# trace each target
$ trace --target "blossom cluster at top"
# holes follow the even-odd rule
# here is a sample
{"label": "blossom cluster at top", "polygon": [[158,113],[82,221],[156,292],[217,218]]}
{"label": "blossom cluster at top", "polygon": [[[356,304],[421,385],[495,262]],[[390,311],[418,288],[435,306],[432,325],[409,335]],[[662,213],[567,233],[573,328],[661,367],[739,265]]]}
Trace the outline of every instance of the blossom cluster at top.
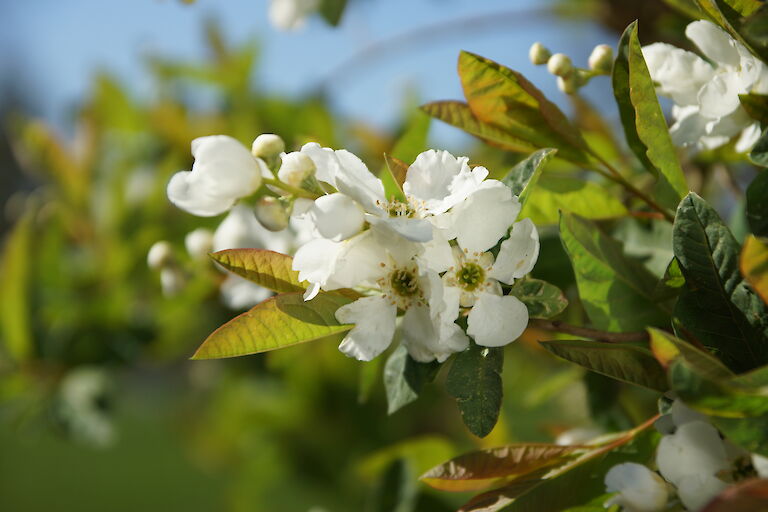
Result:
{"label": "blossom cluster at top", "polygon": [[397,196],[386,197],[384,183],[354,154],[309,143],[296,152],[282,153],[282,142],[270,135],[259,136],[250,151],[232,138],[224,136],[203,137],[191,143],[195,160],[192,170],[175,174],[168,185],[168,196],[173,203],[192,214],[207,216],[218,215],[257,196],[254,212],[263,226],[272,229],[286,227],[288,217],[304,226],[292,264],[300,279],[310,282],[304,300],[311,301],[319,292],[352,288],[361,293],[358,299],[336,310],[338,322],[355,324],[340,345],[341,352],[365,362],[381,354],[392,343],[399,320],[402,343],[417,362],[443,361],[451,354],[466,349],[471,336],[478,345],[493,347],[505,345],[520,336],[528,322],[528,309],[518,298],[503,293],[502,285],[510,285],[530,272],[539,254],[537,229],[528,218],[515,222],[522,206],[506,185],[488,177],[487,168],[469,166],[467,157],[456,158],[446,151],[429,150],[419,155],[409,167]]}

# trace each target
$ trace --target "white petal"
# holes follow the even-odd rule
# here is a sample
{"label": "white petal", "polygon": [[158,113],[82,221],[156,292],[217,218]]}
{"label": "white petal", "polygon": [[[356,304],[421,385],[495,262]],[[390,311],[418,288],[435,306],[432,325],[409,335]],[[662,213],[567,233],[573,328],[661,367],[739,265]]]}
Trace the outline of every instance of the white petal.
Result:
{"label": "white petal", "polygon": [[651,76],[657,87],[659,94],[672,98],[676,104],[684,106],[697,104],[697,96],[699,89],[714,76],[715,69],[707,62],[696,54],[686,51],[665,43],[655,43],[644,47],[642,51]]}
{"label": "white petal", "polygon": [[270,21],[274,27],[284,31],[295,30],[300,29],[304,24],[307,16],[317,9],[318,5],[318,0],[271,0],[269,8],[269,17]]}
{"label": "white petal", "polygon": [[735,73],[719,73],[702,87],[698,95],[701,115],[711,118],[718,118],[726,116],[730,114],[740,107],[739,93],[744,92],[740,90],[739,74]]}
{"label": "white petal", "polygon": [[657,512],[663,510],[667,502],[668,496],[667,485],[659,475],[642,465],[635,463],[622,463],[611,468],[606,475],[604,480],[607,493],[620,493],[611,499],[611,504],[620,504],[626,512]]}
{"label": "white petal", "polygon": [[340,243],[340,248],[334,268],[324,288],[328,290],[339,288],[363,286],[375,286],[377,280],[385,275],[387,259],[387,247],[381,244],[379,240],[372,231],[368,230]]}
{"label": "white petal", "polygon": [[401,217],[392,217],[368,214],[365,219],[372,225],[384,229],[389,230],[413,242],[429,242],[432,238],[432,224],[428,221],[424,219]]}
{"label": "white petal", "polygon": [[360,206],[347,196],[339,193],[322,196],[315,200],[314,205],[309,209],[308,214],[321,236],[335,241],[344,240],[353,236],[362,230],[364,223],[364,213]]}
{"label": "white petal", "polygon": [[696,146],[706,134],[706,125],[709,120],[699,113],[699,108],[695,106],[680,108],[673,108],[673,114],[676,121],[670,128],[670,135],[675,146]]}
{"label": "white petal", "polygon": [[761,134],[760,123],[755,121],[743,130],[735,146],[735,151],[741,153],[749,151],[756,143],[759,139]]}
{"label": "white petal", "polygon": [[355,155],[345,150],[336,150],[335,154],[340,166],[339,172],[336,178],[336,188],[341,192],[348,195],[360,203],[367,212],[376,213],[381,211],[380,204],[385,201],[383,182],[371,173],[363,162]]}
{"label": "white petal", "polygon": [[537,260],[540,246],[538,233],[535,226],[531,220],[527,218],[514,224],[509,238],[502,243],[500,249],[489,276],[502,282],[512,284],[514,280],[523,277],[532,270]]}
{"label": "white petal", "polygon": [[696,473],[686,476],[681,479],[677,485],[677,493],[684,506],[689,510],[694,511],[699,510],[709,503],[712,499],[728,487],[727,484],[715,476],[701,473]]}
{"label": "white petal", "polygon": [[711,425],[702,421],[693,421],[681,425],[674,434],[663,437],[658,446],[656,460],[659,470],[666,480],[676,485],[687,475],[698,474],[713,476],[719,471],[729,466],[724,446],[717,430]]}
{"label": "white petal", "polygon": [[395,331],[397,308],[382,296],[371,296],[361,298],[336,310],[336,319],[342,323],[352,323],[356,326],[347,334],[338,349],[348,356],[363,361],[370,361],[387,349],[391,342]]}
{"label": "white petal", "polygon": [[266,237],[268,232],[262,227],[255,217],[254,213],[247,207],[241,204],[237,204],[230,212],[220,224],[214,233],[212,242],[214,251],[218,251],[236,248],[263,248]]}
{"label": "white petal", "polygon": [[670,408],[669,413],[675,427],[679,427],[687,423],[690,423],[694,421],[702,421],[706,422],[707,419],[705,415],[688,407],[679,399],[675,399]]}
{"label": "white petal", "polygon": [[413,359],[419,362],[444,361],[452,354],[466,350],[469,340],[457,324],[443,325],[431,315],[430,308],[419,305],[415,305],[408,308],[404,317],[402,325],[403,333],[403,343]]}
{"label": "white petal", "polygon": [[451,210],[452,231],[456,234],[456,239],[460,247],[471,252],[483,252],[494,246],[507,231],[513,223],[519,212],[521,207],[517,199],[508,187],[496,180],[488,180],[483,183],[481,188]]}
{"label": "white petal", "polygon": [[225,212],[233,206],[237,198],[229,196],[219,196],[211,194],[211,188],[205,181],[200,179],[190,171],[182,171],[174,174],[168,184],[167,189],[167,196],[172,203],[179,208],[191,214],[204,217],[215,216]]}
{"label": "white petal", "polygon": [[227,196],[238,198],[252,194],[259,186],[261,182],[262,171],[266,166],[263,161],[254,157],[246,147],[234,138],[223,135],[218,135],[198,138],[192,141],[192,153],[195,158],[191,173],[206,176],[206,183],[212,187],[211,194],[217,196]]}
{"label": "white petal", "polygon": [[486,168],[480,167],[471,170],[468,165],[468,157],[457,158],[446,151],[429,150],[420,154],[408,169],[403,187],[405,194],[423,202],[426,211],[435,214],[443,213],[475,191],[488,174]]}
{"label": "white petal", "polygon": [[740,62],[740,56],[734,40],[725,32],[711,22],[703,20],[691,22],[686,28],[686,35],[701,51],[707,58],[725,66],[734,67],[738,67]]}
{"label": "white petal", "polygon": [[[299,248],[293,258],[292,269],[299,272],[299,278],[302,282],[305,280],[320,286],[325,286],[328,282],[336,267],[336,262],[343,246],[343,242],[335,242],[321,238],[310,241]],[[316,286],[313,291],[317,291]]]}
{"label": "white petal", "polygon": [[758,475],[762,478],[768,478],[768,458],[757,454],[752,454],[751,457],[753,465]]}
{"label": "white petal", "polygon": [[227,307],[234,310],[243,310],[248,309],[265,300],[272,295],[271,291],[241,277],[231,273],[222,283],[220,288],[222,300]]}
{"label": "white petal", "polygon": [[489,293],[481,293],[469,314],[467,333],[474,338],[475,342],[479,345],[490,347],[496,347],[503,346],[517,339],[523,332],[527,326],[528,320],[528,311],[525,305],[518,299],[512,296],[500,296]]}
{"label": "white petal", "polygon": [[316,165],[316,172],[315,176],[318,180],[329,184],[335,187],[336,183],[335,179],[339,172],[340,168],[340,164],[333,150],[329,148],[325,148],[313,142],[303,145],[300,151],[310,157]]}
{"label": "white petal", "polygon": [[434,228],[433,231],[432,240],[423,244],[423,253],[419,256],[424,266],[436,272],[441,273],[445,271],[449,268],[454,265],[454,261],[453,252],[449,243],[441,230]]}
{"label": "white petal", "polygon": [[187,253],[194,259],[205,259],[208,253],[212,252],[213,244],[213,232],[205,228],[198,228],[186,234],[184,242]]}

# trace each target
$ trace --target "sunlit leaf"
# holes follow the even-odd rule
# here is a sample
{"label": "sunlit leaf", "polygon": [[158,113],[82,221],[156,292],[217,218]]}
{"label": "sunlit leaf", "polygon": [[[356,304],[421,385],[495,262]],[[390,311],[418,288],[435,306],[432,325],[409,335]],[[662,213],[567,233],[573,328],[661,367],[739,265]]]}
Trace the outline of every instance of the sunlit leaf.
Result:
{"label": "sunlit leaf", "polygon": [[752,233],[757,236],[768,237],[768,171],[764,171],[759,173],[747,189],[746,196],[746,215],[749,226]]}
{"label": "sunlit leaf", "polygon": [[530,317],[535,318],[548,319],[556,316],[563,312],[569,303],[561,290],[555,286],[545,281],[528,277],[517,281],[510,289],[509,294],[514,296],[521,300],[526,306]]}
{"label": "sunlit leaf", "polygon": [[440,367],[438,362],[420,363],[412,359],[402,344],[388,357],[384,370],[384,382],[387,396],[388,408],[388,413],[392,414],[404,406],[416,400],[424,385],[433,381]]}
{"label": "sunlit leaf", "polygon": [[18,362],[22,362],[33,352],[33,343],[30,296],[31,272],[33,263],[32,244],[34,235],[33,224],[35,209],[30,209],[18,221],[6,239],[0,263],[0,331],[5,342],[5,349],[12,358]]}
{"label": "sunlit leaf", "polygon": [[433,468],[420,477],[423,482],[437,489],[457,492],[483,489],[497,485],[500,481],[511,478],[522,479],[535,471],[561,463],[581,447],[536,443],[510,445],[464,454]]}
{"label": "sunlit leaf", "polygon": [[531,184],[526,191],[528,199],[521,212],[521,217],[529,217],[536,225],[558,223],[560,210],[576,214],[586,218],[597,219],[604,219],[620,217],[627,214],[627,209],[613,193],[597,183],[566,175],[551,174],[547,173],[541,176],[535,184]]}
{"label": "sunlit leaf", "polygon": [[483,348],[473,343],[470,348],[460,353],[455,357],[447,377],[446,386],[448,393],[456,399],[463,420],[468,429],[478,437],[484,437],[489,434],[497,422],[501,406],[503,393],[501,377],[501,372],[503,364],[503,348]]}
{"label": "sunlit leaf", "polygon": [[592,323],[601,330],[624,332],[641,330],[650,325],[657,325],[664,322],[666,316],[659,308],[654,299],[654,293],[657,280],[642,264],[625,256],[620,243],[607,235],[593,222],[576,215],[563,213],[560,224],[560,233],[563,244],[570,258],[574,271],[581,301]]}
{"label": "sunlit leaf", "polygon": [[648,388],[657,391],[664,392],[669,388],[664,370],[647,348],[635,345],[578,340],[556,340],[540,342],[547,350],[567,360],[593,371],[614,379]]}
{"label": "sunlit leaf", "polygon": [[628,144],[647,170],[653,173],[657,178],[657,195],[664,205],[673,208],[688,191],[688,186],[677,158],[675,148],[672,143],[664,116],[658,101],[653,83],[643,56],[637,32],[637,22],[633,22],[625,31],[619,44],[618,53],[613,70],[612,81],[615,95]]}
{"label": "sunlit leaf", "polygon": [[768,303],[768,245],[764,241],[751,235],[745,242],[740,257],[740,266],[741,272],[745,279],[749,284],[760,296],[765,303]]}
{"label": "sunlit leaf", "polygon": [[745,371],[768,362],[768,344],[764,335],[768,327],[768,311],[765,304],[749,287],[740,274],[738,264],[740,247],[715,210],[696,194],[691,193],[680,203],[674,223],[673,238],[674,252],[686,281],[686,285],[678,300],[675,310],[675,315],[686,329],[703,345],[717,352],[718,356],[731,368],[738,371]]}
{"label": "sunlit leaf", "polygon": [[287,255],[271,251],[259,249],[229,249],[211,253],[211,258],[232,272],[261,286],[277,292],[293,292],[304,291],[306,287],[298,279],[298,272],[292,270],[292,257]]}
{"label": "sunlit leaf", "polygon": [[270,298],[248,311],[236,317],[220,327],[206,339],[193,355],[192,359],[210,359],[240,356],[273,350],[306,342],[349,331],[353,326],[339,323],[335,317],[336,310],[352,300],[339,295],[322,293],[310,301],[305,302],[301,293],[290,293]]}
{"label": "sunlit leaf", "polygon": [[545,148],[535,152],[514,166],[509,172],[501,181],[511,189],[513,194],[519,197],[520,202],[524,205],[530,195],[530,191],[536,184],[543,170],[544,166],[555,154],[558,150],[551,148]]}
{"label": "sunlit leaf", "polygon": [[721,361],[708,352],[704,351],[669,333],[649,327],[651,350],[662,366],[669,367],[674,360],[681,357],[701,374],[715,380],[731,378],[733,374]]}

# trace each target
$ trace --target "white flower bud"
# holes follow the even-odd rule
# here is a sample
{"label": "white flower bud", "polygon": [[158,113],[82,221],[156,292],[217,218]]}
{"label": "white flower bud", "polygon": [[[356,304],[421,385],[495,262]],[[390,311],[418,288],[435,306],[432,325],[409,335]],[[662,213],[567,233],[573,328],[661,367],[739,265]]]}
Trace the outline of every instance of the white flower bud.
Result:
{"label": "white flower bud", "polygon": [[574,94],[578,90],[578,86],[575,74],[572,74],[566,77],[558,76],[557,79],[557,85],[560,91],[566,94]]}
{"label": "white flower bud", "polygon": [[536,42],[529,48],[529,58],[532,64],[537,65],[541,65],[546,64],[552,55],[550,51],[544,46],[540,42]]}
{"label": "white flower bud", "polygon": [[293,152],[282,155],[282,164],[278,173],[278,178],[283,182],[294,187],[300,188],[306,179],[314,175],[316,168],[315,164],[310,157],[303,153],[299,152]]}
{"label": "white flower bud", "polygon": [[213,243],[213,233],[208,229],[202,228],[198,228],[187,234],[185,238],[185,246],[188,253],[193,259],[203,259],[211,252]]}
{"label": "white flower bud", "polygon": [[255,213],[256,217],[263,227],[271,231],[281,231],[287,227],[290,219],[290,214],[287,207],[284,202],[277,198],[269,196],[264,196],[259,199],[255,207]]}
{"label": "white flower bud", "polygon": [[273,134],[261,134],[253,141],[251,151],[253,155],[258,158],[267,159],[278,156],[280,154],[285,150],[285,144],[283,140],[280,136]]}
{"label": "white flower bud", "polygon": [[550,57],[547,63],[547,68],[550,73],[557,76],[564,77],[568,76],[573,70],[573,66],[570,58],[566,55],[562,53],[557,53]]}
{"label": "white flower bud", "polygon": [[166,266],[172,262],[173,258],[173,250],[170,243],[164,240],[161,240],[152,245],[147,255],[147,263],[150,269],[156,270]]}
{"label": "white flower bud", "polygon": [[588,64],[590,69],[598,73],[605,74],[611,73],[613,62],[613,50],[611,46],[604,44],[595,46],[588,60]]}
{"label": "white flower bud", "polygon": [[607,501],[605,506],[620,505],[625,512],[657,512],[663,510],[668,500],[668,489],[666,484],[660,476],[646,467],[636,463],[623,463],[612,467],[605,476],[604,482],[608,493],[618,493]]}

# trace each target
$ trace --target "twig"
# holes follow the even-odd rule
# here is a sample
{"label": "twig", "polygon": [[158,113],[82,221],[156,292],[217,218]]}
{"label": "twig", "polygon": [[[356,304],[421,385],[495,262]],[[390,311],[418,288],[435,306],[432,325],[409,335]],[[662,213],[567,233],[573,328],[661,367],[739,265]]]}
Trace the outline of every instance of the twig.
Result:
{"label": "twig", "polygon": [[596,341],[611,343],[622,343],[648,341],[650,336],[645,332],[640,332],[618,333],[603,331],[585,327],[575,326],[562,322],[537,319],[533,319],[529,324],[533,327],[544,330],[586,337]]}

